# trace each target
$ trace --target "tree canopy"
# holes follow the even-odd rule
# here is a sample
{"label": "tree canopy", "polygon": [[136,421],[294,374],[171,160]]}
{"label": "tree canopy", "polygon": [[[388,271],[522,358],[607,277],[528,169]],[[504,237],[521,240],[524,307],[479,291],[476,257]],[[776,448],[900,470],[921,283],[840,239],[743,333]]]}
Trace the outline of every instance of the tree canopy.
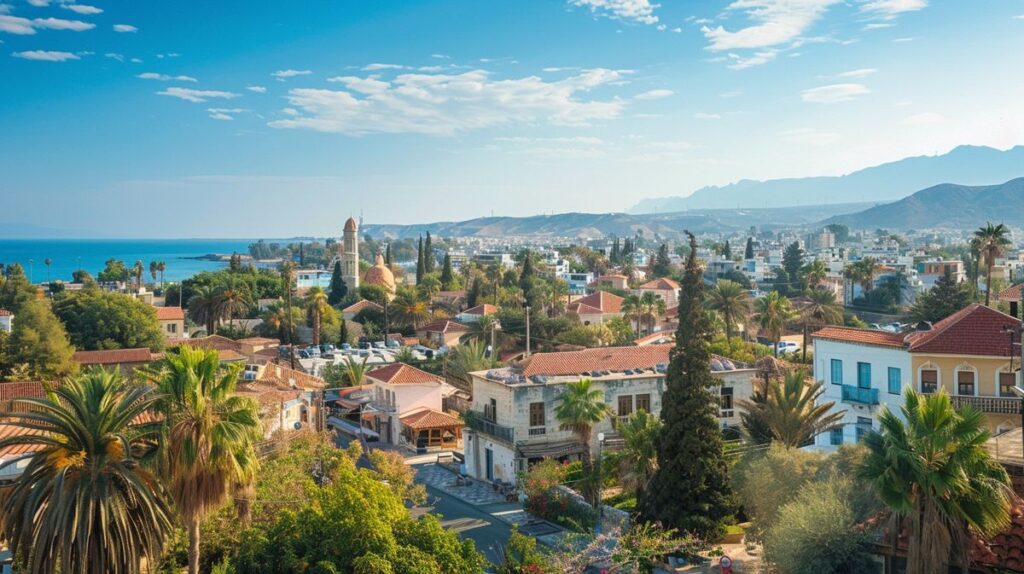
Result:
{"label": "tree canopy", "polygon": [[63,292],[53,300],[53,311],[63,324],[74,346],[81,350],[121,349],[146,347],[157,351],[164,347],[165,339],[153,307],[132,296],[118,293],[106,292],[96,288],[90,288],[75,292]]}

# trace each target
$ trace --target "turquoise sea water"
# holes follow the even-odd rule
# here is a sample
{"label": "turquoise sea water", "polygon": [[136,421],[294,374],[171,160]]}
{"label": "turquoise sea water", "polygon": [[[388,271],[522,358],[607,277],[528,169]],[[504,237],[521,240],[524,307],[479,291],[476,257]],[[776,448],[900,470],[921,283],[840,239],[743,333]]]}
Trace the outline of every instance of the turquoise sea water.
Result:
{"label": "turquoise sea water", "polygon": [[[144,280],[149,281],[149,262],[153,260],[164,261],[166,265],[164,280],[175,281],[187,278],[201,271],[221,269],[226,265],[220,262],[200,260],[189,258],[212,254],[248,253],[248,246],[254,239],[194,240],[18,240],[0,239],[0,262],[5,265],[17,262],[21,264],[35,283],[43,282],[49,279],[70,281],[74,271],[81,267],[95,276],[105,266],[105,261],[111,258],[121,259],[130,267],[138,260],[142,261],[146,270]],[[53,262],[48,270],[44,263],[47,257]]]}

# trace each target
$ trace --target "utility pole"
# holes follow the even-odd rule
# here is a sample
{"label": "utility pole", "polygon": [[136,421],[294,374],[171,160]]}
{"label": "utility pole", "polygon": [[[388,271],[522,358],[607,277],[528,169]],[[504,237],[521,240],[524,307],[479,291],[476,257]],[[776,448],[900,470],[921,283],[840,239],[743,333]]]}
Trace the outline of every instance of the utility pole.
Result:
{"label": "utility pole", "polygon": [[498,324],[496,320],[491,323],[491,338],[490,351],[492,360],[496,355],[496,329]]}
{"label": "utility pole", "polygon": [[525,316],[526,340],[525,358],[530,358],[530,306],[527,305],[525,308],[526,313]]}

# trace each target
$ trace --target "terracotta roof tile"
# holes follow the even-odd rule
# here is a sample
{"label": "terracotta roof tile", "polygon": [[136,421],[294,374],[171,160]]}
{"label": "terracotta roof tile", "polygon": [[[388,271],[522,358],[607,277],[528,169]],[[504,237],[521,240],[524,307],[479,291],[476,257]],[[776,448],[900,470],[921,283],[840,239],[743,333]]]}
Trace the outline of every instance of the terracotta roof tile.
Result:
{"label": "terracotta roof tile", "polygon": [[1009,356],[1014,354],[1007,329],[1019,330],[1020,320],[985,306],[977,304],[973,304],[934,324],[930,331],[917,331],[908,335],[906,339],[909,344],[909,351],[913,353],[925,353],[994,356]]}
{"label": "terracotta roof tile", "polygon": [[287,388],[291,388],[295,387],[306,390],[312,390],[321,389],[326,386],[326,381],[320,378],[286,366],[275,363],[268,363],[261,371],[257,380],[263,382],[274,382]]}
{"label": "terracotta roof tile", "polygon": [[10,310],[0,308],[0,316],[13,316],[13,314]]}
{"label": "terracotta roof tile", "polygon": [[1022,290],[1024,290],[1024,283],[1020,283],[1002,290],[997,296],[998,300],[1009,302],[1019,302],[1021,299]]}
{"label": "terracotta roof tile", "polygon": [[94,351],[78,351],[74,353],[72,360],[82,365],[110,365],[140,363],[147,363],[155,359],[149,348],[136,348],[134,349],[102,350]]}
{"label": "terracotta roof tile", "polygon": [[445,427],[462,426],[462,422],[456,417],[433,409],[423,408],[400,417],[401,423],[411,429],[416,430]]}
{"label": "terracotta roof tile", "polygon": [[443,333],[454,332],[466,332],[471,329],[467,326],[462,324],[448,319],[442,319],[431,323],[418,329],[418,331]]}
{"label": "terracotta roof tile", "polygon": [[884,331],[835,326],[827,326],[811,334],[813,338],[825,339],[859,344],[900,348],[904,347],[904,338],[902,334]]}
{"label": "terracotta roof tile", "polygon": [[574,304],[585,305],[599,309],[603,313],[621,313],[623,298],[605,291],[598,291],[596,292],[571,302]]}
{"label": "terracotta roof tile", "polygon": [[30,408],[26,405],[19,405],[11,403],[14,399],[29,398],[41,398],[45,396],[45,390],[41,382],[6,382],[0,384],[0,412],[23,412]]}
{"label": "terracotta roof tile", "polygon": [[183,308],[177,307],[155,307],[157,319],[162,321],[179,320],[184,320],[185,316]]}
{"label": "terracotta roof tile", "polygon": [[390,365],[370,371],[366,375],[366,377],[379,381],[391,384],[420,384],[441,383],[444,381],[439,377],[403,363],[395,363]]}
{"label": "terracotta roof tile", "polygon": [[347,313],[356,314],[367,308],[382,311],[383,309],[379,304],[365,299],[363,299],[350,305],[342,310],[343,313]]}
{"label": "terracotta roof tile", "polygon": [[657,278],[640,285],[639,289],[654,290],[680,290],[680,284],[671,278],[662,277],[664,278]]}
{"label": "terracotta roof tile", "polygon": [[674,345],[648,345],[642,346],[596,348],[573,351],[546,353],[538,353],[525,360],[521,364],[525,376],[543,375],[548,376],[571,375],[595,371],[620,371],[638,369],[650,369],[669,362],[669,354]]}
{"label": "terracotta roof tile", "polygon": [[218,335],[211,335],[206,337],[189,339],[182,342],[196,348],[201,348],[221,350],[229,350],[241,352],[241,344],[237,341]]}
{"label": "terracotta roof tile", "polygon": [[484,315],[493,314],[497,313],[499,309],[494,305],[484,303],[486,304],[478,305],[466,310],[462,311],[462,314],[477,315]]}

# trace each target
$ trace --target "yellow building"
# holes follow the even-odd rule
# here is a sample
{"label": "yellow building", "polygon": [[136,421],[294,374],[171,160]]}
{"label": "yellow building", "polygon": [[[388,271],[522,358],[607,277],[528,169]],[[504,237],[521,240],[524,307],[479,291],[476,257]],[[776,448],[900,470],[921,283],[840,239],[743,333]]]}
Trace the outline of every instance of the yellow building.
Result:
{"label": "yellow building", "polygon": [[985,413],[991,431],[996,433],[1019,427],[1022,399],[1016,397],[1011,388],[1020,384],[1019,376],[1021,364],[1021,322],[1013,317],[976,303],[934,324],[931,328],[919,329],[905,337],[905,347],[911,358],[911,376],[915,389],[924,393],[936,392],[940,388],[952,397],[955,406],[971,405]]}

